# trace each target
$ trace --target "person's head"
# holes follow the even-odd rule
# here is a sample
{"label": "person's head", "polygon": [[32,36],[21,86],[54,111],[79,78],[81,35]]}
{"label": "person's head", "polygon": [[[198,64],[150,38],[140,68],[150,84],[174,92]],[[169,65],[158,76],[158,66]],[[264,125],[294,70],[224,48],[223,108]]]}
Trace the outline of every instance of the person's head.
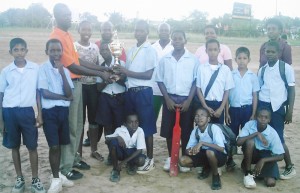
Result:
{"label": "person's head", "polygon": [[215,26],[211,25],[206,25],[204,29],[204,33],[206,41],[208,41],[210,39],[217,39],[217,30]]}
{"label": "person's head", "polygon": [[275,40],[279,39],[281,34],[283,31],[283,26],[280,20],[276,18],[272,18],[267,20],[266,25],[267,34],[270,40]]}
{"label": "person's head", "polygon": [[247,68],[247,66],[250,61],[250,52],[248,48],[244,47],[239,47],[236,51],[236,56],[235,60],[237,63],[239,68]]}
{"label": "person's head", "polygon": [[27,46],[27,44],[25,40],[21,38],[14,38],[10,40],[9,46],[10,48],[9,53],[14,57],[15,61],[19,61],[24,60],[26,55],[28,51]]}
{"label": "person's head", "polygon": [[285,33],[281,35],[281,39],[286,40],[287,42],[287,37],[288,39],[287,34],[286,35]]}
{"label": "person's head", "polygon": [[113,25],[110,21],[107,21],[103,23],[102,22],[100,30],[101,34],[102,42],[106,42],[110,43],[112,39],[113,35],[114,26]]}
{"label": "person's head", "polygon": [[147,39],[147,37],[149,33],[149,24],[144,20],[140,20],[136,22],[135,28],[134,35],[136,39],[139,42],[137,43],[142,43],[146,41]]}
{"label": "person's head", "polygon": [[132,114],[128,114],[126,117],[126,121],[125,124],[128,129],[132,130],[136,130],[138,128],[139,124],[138,115],[135,113],[130,113]]}
{"label": "person's head", "polygon": [[67,31],[71,26],[72,16],[71,12],[67,5],[66,5],[62,3],[58,3],[54,6],[53,11],[53,13],[56,21],[57,27],[63,30],[63,31]]}
{"label": "person's head", "polygon": [[265,107],[261,107],[257,109],[256,114],[257,125],[258,129],[264,129],[266,128],[268,123],[270,122],[271,118],[271,110],[269,108]]}
{"label": "person's head", "polygon": [[195,113],[195,115],[194,122],[201,128],[202,128],[208,124],[210,122],[211,118],[209,113],[208,110],[202,107],[201,107],[197,109]]}
{"label": "person's head", "polygon": [[161,23],[158,27],[158,31],[159,39],[163,41],[165,40],[169,40],[170,38],[171,29],[169,24],[167,23]]}
{"label": "person's head", "polygon": [[174,50],[179,50],[184,49],[184,46],[186,43],[187,42],[185,32],[181,30],[177,30],[173,31],[171,36],[172,42],[172,44],[174,48]]}
{"label": "person's head", "polygon": [[268,41],[266,45],[265,54],[267,58],[269,64],[272,64],[277,62],[278,60],[278,56],[280,48],[279,47],[279,43],[276,41]]}
{"label": "person's head", "polygon": [[214,39],[208,39],[210,40],[206,41],[206,52],[209,58],[209,60],[217,60],[219,52],[220,52],[220,44],[218,40]]}
{"label": "person's head", "polygon": [[102,56],[105,61],[111,60],[112,58],[111,52],[109,48],[109,44],[107,43],[101,43],[100,50],[100,52],[99,50],[101,56]]}
{"label": "person's head", "polygon": [[82,41],[89,41],[90,38],[92,34],[92,25],[89,21],[85,20],[83,21],[81,21],[78,26],[78,32],[80,35],[81,42]]}
{"label": "person's head", "polygon": [[58,39],[49,39],[46,44],[46,46],[45,53],[49,56],[49,60],[50,60],[52,64],[53,62],[54,61],[58,61],[60,60],[63,53],[63,47],[61,43]]}

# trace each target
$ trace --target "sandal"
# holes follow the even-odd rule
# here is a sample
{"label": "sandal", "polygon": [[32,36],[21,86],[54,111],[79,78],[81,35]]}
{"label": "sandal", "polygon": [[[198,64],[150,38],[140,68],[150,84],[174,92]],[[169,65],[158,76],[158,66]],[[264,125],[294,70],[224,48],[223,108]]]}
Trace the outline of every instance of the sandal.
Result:
{"label": "sandal", "polygon": [[102,162],[103,160],[104,162],[104,157],[96,151],[95,151],[93,152],[92,152],[90,156],[93,158],[97,159],[97,160]]}

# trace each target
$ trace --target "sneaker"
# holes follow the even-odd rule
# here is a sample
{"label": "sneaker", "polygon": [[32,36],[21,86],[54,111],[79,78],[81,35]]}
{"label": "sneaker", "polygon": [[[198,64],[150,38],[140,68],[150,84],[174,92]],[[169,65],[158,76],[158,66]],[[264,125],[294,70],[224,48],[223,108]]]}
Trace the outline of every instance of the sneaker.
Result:
{"label": "sneaker", "polygon": [[153,157],[152,159],[146,158],[144,166],[140,167],[138,167],[138,169],[137,173],[139,174],[143,174],[147,173],[155,168],[154,159]]}
{"label": "sneaker", "polygon": [[67,177],[59,172],[59,177],[61,180],[63,188],[64,187],[70,187],[74,186],[74,182],[70,180],[67,179]]}
{"label": "sneaker", "polygon": [[237,154],[239,155],[243,155],[242,147],[238,147],[237,150]]}
{"label": "sneaker", "polygon": [[170,167],[171,157],[168,157],[165,162],[163,168],[164,171],[169,171],[170,169]]}
{"label": "sneaker", "polygon": [[222,176],[222,167],[218,167],[218,172],[219,176]]}
{"label": "sneaker", "polygon": [[60,178],[52,178],[50,187],[47,192],[48,193],[58,193],[62,191],[62,182]]}
{"label": "sneaker", "polygon": [[135,175],[137,172],[137,167],[134,165],[127,165],[127,174],[130,175]]}
{"label": "sneaker", "polygon": [[290,166],[286,167],[282,174],[280,175],[280,179],[286,180],[289,179],[293,178],[296,174],[296,171],[294,166],[293,164]]}
{"label": "sneaker", "polygon": [[44,188],[42,183],[39,178],[36,178],[32,180],[31,191],[33,193],[46,193],[46,190]]}
{"label": "sneaker", "polygon": [[250,174],[246,175],[248,176],[244,176],[244,186],[247,188],[252,189],[250,188],[255,188],[256,186],[256,184],[254,180],[254,176]]}
{"label": "sneaker", "polygon": [[221,187],[221,182],[219,174],[215,175],[212,175],[212,182],[211,189],[213,190],[217,190],[221,189],[222,185]]}
{"label": "sneaker", "polygon": [[180,172],[185,173],[192,171],[190,170],[192,169],[188,167],[184,167],[180,166],[179,167]]}
{"label": "sneaker", "polygon": [[234,170],[234,169],[236,165],[236,164],[232,158],[228,160],[226,164],[226,169],[227,171],[231,171]]}
{"label": "sneaker", "polygon": [[69,172],[64,176],[68,179],[71,180],[75,180],[79,179],[83,177],[83,174],[75,170],[73,170]]}
{"label": "sneaker", "polygon": [[120,171],[114,170],[112,170],[110,178],[111,183],[112,182],[119,182],[120,180]]}
{"label": "sneaker", "polygon": [[109,154],[105,162],[106,165],[108,166],[112,165],[112,162],[110,154]]}
{"label": "sneaker", "polygon": [[197,178],[201,180],[205,179],[209,176],[210,170],[210,168],[205,167],[204,166],[201,172],[202,173],[198,173],[198,177]]}
{"label": "sneaker", "polygon": [[86,162],[82,161],[80,161],[76,163],[73,165],[73,168],[76,168],[82,170],[89,170],[90,168],[90,164],[89,166]]}
{"label": "sneaker", "polygon": [[89,138],[85,138],[87,139],[84,139],[83,143],[81,144],[86,147],[90,146],[90,142]]}
{"label": "sneaker", "polygon": [[24,192],[25,188],[25,182],[23,177],[21,176],[20,176],[16,178],[15,184],[12,190],[12,193],[19,193]]}

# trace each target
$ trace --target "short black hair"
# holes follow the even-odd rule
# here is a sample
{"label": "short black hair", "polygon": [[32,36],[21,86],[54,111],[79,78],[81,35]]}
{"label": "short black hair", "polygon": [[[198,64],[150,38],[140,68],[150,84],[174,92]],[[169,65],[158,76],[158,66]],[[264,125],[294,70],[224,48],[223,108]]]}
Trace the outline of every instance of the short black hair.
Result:
{"label": "short black hair", "polygon": [[87,20],[84,20],[80,22],[78,26],[78,32],[82,26],[82,25],[87,24],[92,25],[92,23],[91,22]]}
{"label": "short black hair", "polygon": [[220,49],[220,44],[218,40],[214,39],[209,39],[208,41],[207,39],[205,46],[206,44],[206,48],[207,48],[208,44],[213,43],[217,43],[217,44]]}
{"label": "short black hair", "polygon": [[250,57],[250,52],[248,48],[246,47],[239,47],[236,51],[235,55],[236,53],[236,57],[241,53],[245,53],[248,57],[249,59]]}
{"label": "short black hair", "polygon": [[186,37],[186,35],[184,31],[182,30],[174,30],[171,35],[171,39],[175,33],[179,33],[183,35],[184,39],[187,40]]}
{"label": "short black hair", "polygon": [[214,30],[216,34],[218,30],[214,25],[208,24],[210,25],[206,25],[204,28],[204,33],[206,29],[214,29]]}
{"label": "short black hair", "polygon": [[69,7],[65,4],[61,3],[57,3],[57,5],[56,3],[53,9],[53,12],[54,18],[58,18],[56,17],[62,12],[60,11],[66,8],[67,8]]}
{"label": "short black hair", "polygon": [[57,39],[49,39],[46,43],[46,52],[49,48],[50,43],[59,43],[63,49],[63,47],[61,41]]}
{"label": "short black hair", "polygon": [[137,21],[135,26],[141,25],[145,27],[148,33],[149,31],[149,25],[147,21],[145,20],[139,20]]}
{"label": "short black hair", "polygon": [[136,116],[139,121],[139,119],[138,114],[134,112],[131,112],[127,114],[125,119],[125,123],[127,123],[129,117],[132,116]]}
{"label": "short black hair", "polygon": [[262,111],[267,111],[269,113],[270,117],[271,120],[271,117],[272,113],[271,109],[266,106],[262,106],[258,107],[256,111],[256,115],[257,115]]}
{"label": "short black hair", "polygon": [[211,117],[209,112],[206,108],[202,107],[201,107],[197,108],[197,109],[194,114],[196,114],[197,111],[202,110],[206,112],[209,118],[210,117]]}
{"label": "short black hair", "polygon": [[27,44],[25,40],[21,38],[15,38],[11,39],[11,40],[9,44],[11,52],[12,50],[16,45],[20,44],[24,46],[26,48],[27,48]]}
{"label": "short black hair", "polygon": [[283,25],[281,21],[279,19],[275,18],[271,18],[267,20],[266,23],[266,27],[270,24],[276,25],[280,31],[283,31]]}
{"label": "short black hair", "polygon": [[269,46],[274,47],[275,47],[275,48],[277,51],[278,53],[280,50],[280,46],[278,42],[276,41],[268,41],[266,44],[267,48]]}

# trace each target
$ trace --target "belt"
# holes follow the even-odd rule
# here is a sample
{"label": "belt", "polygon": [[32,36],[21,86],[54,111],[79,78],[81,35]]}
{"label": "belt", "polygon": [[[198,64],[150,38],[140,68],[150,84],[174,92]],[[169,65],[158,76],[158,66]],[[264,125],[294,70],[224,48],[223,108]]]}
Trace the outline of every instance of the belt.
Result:
{"label": "belt", "polygon": [[72,78],[72,81],[80,81],[80,78]]}
{"label": "belt", "polygon": [[137,92],[142,91],[140,90],[144,90],[149,88],[151,87],[145,86],[140,86],[138,87],[133,87],[128,89],[128,91]]}
{"label": "belt", "polygon": [[253,105],[242,105],[239,107],[229,107],[232,108],[246,108],[251,106]]}
{"label": "belt", "polygon": [[116,97],[124,95],[124,93],[113,94],[103,93],[101,94],[104,94],[112,98],[116,98]]}

